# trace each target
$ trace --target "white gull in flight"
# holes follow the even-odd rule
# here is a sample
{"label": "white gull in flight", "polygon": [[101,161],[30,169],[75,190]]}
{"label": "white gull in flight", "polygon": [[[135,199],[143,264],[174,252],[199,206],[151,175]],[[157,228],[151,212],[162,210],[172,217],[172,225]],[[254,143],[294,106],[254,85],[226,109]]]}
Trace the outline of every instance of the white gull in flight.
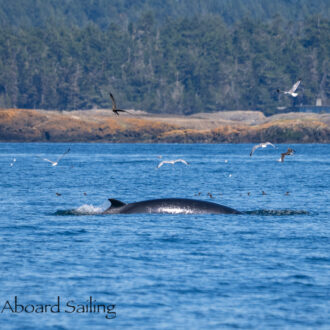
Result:
{"label": "white gull in flight", "polygon": [[300,84],[301,80],[300,78],[291,88],[290,90],[286,91],[281,91],[278,89],[277,91],[278,93],[283,92],[281,93],[292,95],[290,96],[294,97],[298,96],[298,93],[295,93],[295,92]]}
{"label": "white gull in flight", "polygon": [[178,159],[176,160],[171,160],[167,161],[165,160],[159,163],[157,167],[158,168],[159,168],[165,164],[171,164],[173,165],[178,162],[184,163],[185,165],[189,165],[189,163],[182,159]]}
{"label": "white gull in flight", "polygon": [[42,159],[42,160],[50,162],[52,165],[53,166],[57,166],[59,162],[66,154],[70,152],[70,148],[68,148],[68,150],[63,153],[57,160],[56,162],[50,160],[46,158],[43,158],[39,156],[35,156],[37,157]]}
{"label": "white gull in flight", "polygon": [[261,143],[254,146],[251,151],[250,154],[250,156],[252,156],[256,149],[261,148],[265,148],[269,145],[270,145],[275,148],[276,148],[274,144],[273,146],[273,144],[269,142],[264,142],[266,143]]}

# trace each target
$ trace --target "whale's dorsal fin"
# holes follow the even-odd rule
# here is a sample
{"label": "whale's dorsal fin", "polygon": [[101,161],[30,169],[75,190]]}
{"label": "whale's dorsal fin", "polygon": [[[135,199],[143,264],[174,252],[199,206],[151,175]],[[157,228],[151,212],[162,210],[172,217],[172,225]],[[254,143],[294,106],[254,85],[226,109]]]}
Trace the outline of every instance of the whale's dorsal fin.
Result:
{"label": "whale's dorsal fin", "polygon": [[111,208],[118,208],[126,205],[125,203],[115,199],[109,199],[109,200],[111,204]]}

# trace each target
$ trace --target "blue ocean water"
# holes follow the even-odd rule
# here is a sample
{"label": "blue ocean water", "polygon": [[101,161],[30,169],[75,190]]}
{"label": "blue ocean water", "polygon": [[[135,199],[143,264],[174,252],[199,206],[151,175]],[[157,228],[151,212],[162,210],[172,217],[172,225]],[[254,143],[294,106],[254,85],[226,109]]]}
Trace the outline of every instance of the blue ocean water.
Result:
{"label": "blue ocean water", "polygon": [[[330,145],[289,145],[296,150],[296,155],[287,157],[283,163],[277,161],[281,152],[286,152],[288,145],[278,145],[278,149],[269,148],[257,150],[250,158],[251,144],[229,145],[130,144],[0,144],[0,167],[1,171],[0,192],[0,329],[159,329],[296,328],[330,329],[330,211],[329,194]],[[101,215],[101,211],[109,206],[108,197],[130,202],[163,197],[192,198],[216,202],[246,212],[242,215],[143,215]],[[178,164],[156,168],[160,160],[184,158],[190,165]],[[69,146],[71,150],[55,168],[35,155],[56,160]],[[91,298],[93,305],[115,306],[112,310],[86,311]],[[15,296],[19,305],[27,306],[27,311],[14,310]],[[46,304],[54,306],[53,312],[42,310]],[[39,306],[39,312],[31,311]],[[59,314],[56,308],[59,299]]]}

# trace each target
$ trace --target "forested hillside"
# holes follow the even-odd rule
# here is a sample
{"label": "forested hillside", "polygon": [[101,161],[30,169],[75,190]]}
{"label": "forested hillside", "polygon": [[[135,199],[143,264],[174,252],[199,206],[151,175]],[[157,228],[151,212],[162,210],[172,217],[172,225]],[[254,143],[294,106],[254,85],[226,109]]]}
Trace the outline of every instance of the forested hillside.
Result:
{"label": "forested hillside", "polygon": [[[110,89],[114,94],[119,107],[145,110],[150,112],[185,114],[223,110],[254,109],[270,114],[279,106],[290,106],[294,104],[314,104],[316,97],[321,97],[324,103],[328,102],[330,95],[329,59],[330,51],[330,20],[322,17],[327,11],[326,1],[317,1],[310,7],[310,1],[295,1],[300,3],[299,20],[294,20],[294,7],[292,1],[275,1],[277,8],[281,8],[281,16],[290,17],[290,22],[278,16],[264,21],[261,17],[271,17],[271,1],[233,1],[112,1],[112,8],[104,4],[110,1],[59,1],[33,1],[34,6],[27,8],[30,1],[15,1],[8,3],[0,0],[0,107],[12,107],[69,110],[112,107],[108,94]],[[289,89],[298,78],[303,78],[297,99],[277,94],[276,88]],[[323,8],[322,15],[306,17],[307,11],[315,12]],[[168,18],[159,19],[160,10],[169,14]],[[152,9],[138,17],[138,13],[144,9]],[[231,24],[225,14],[233,13]],[[181,9],[185,13],[184,18],[179,18]],[[251,16],[244,6],[254,12]],[[201,15],[193,16],[200,8]],[[37,6],[39,11],[32,10]]]}
{"label": "forested hillside", "polygon": [[136,21],[146,12],[153,12],[156,20],[160,24],[169,19],[188,18],[212,15],[220,16],[224,22],[231,24],[240,20],[244,17],[249,17],[253,19],[266,20],[278,15],[288,20],[300,20],[315,14],[325,18],[330,16],[329,0],[278,0],[274,1],[268,0],[11,0],[0,0],[0,26],[44,26],[51,22],[56,25],[77,26],[82,27],[92,22],[103,28],[107,28],[112,22],[124,26]]}

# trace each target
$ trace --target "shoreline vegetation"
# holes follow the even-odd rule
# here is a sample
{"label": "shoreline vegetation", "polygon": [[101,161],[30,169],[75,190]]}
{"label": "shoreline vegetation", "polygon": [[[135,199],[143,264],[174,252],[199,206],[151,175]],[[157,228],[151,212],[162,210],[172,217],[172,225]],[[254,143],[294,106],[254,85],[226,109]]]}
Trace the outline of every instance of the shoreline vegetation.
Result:
{"label": "shoreline vegetation", "polygon": [[270,141],[274,143],[330,143],[330,114],[300,113],[284,113],[266,117],[261,111],[225,111],[210,113],[199,113],[188,116],[150,114],[143,111],[130,110],[129,114],[124,114],[116,118],[109,109],[98,110],[62,111],[15,109],[0,109],[0,142],[100,142],[123,143],[253,143],[265,141]]}
{"label": "shoreline vegetation", "polygon": [[[267,116],[277,113],[279,108],[287,108],[315,104],[318,97],[325,106],[329,104],[330,96],[329,55],[330,45],[329,41],[330,19],[317,16],[306,18],[299,22],[294,18],[290,21],[282,20],[281,16],[265,21],[259,21],[248,17],[230,25],[224,24],[220,16],[210,15],[170,20],[158,25],[153,13],[142,15],[135,23],[110,25],[106,30],[92,24],[82,27],[69,27],[64,25],[50,24],[44,27],[36,26],[18,26],[0,27],[0,108],[43,109],[47,110],[104,109],[111,107],[110,91],[114,94],[120,108],[125,109],[129,108],[140,109],[156,114],[190,115],[194,113],[242,109],[263,111]],[[295,98],[277,92],[291,87],[299,78],[303,80]],[[110,1],[105,1],[111,9]],[[68,1],[79,3],[83,1]]]}

